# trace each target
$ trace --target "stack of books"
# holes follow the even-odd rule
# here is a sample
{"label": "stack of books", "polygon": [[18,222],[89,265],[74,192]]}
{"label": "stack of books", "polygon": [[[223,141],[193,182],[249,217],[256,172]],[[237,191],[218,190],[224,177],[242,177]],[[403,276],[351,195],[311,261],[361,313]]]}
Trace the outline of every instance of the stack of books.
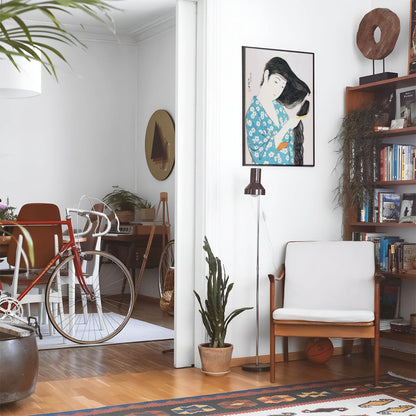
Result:
{"label": "stack of books", "polygon": [[380,152],[380,164],[379,181],[415,180],[415,167],[416,147],[411,145],[391,144],[393,145],[388,145],[382,148]]}
{"label": "stack of books", "polygon": [[381,223],[392,223],[405,222],[416,223],[416,193],[408,193],[400,194],[391,190],[383,189],[375,189],[373,197],[368,197],[361,208],[360,213],[360,222]]}

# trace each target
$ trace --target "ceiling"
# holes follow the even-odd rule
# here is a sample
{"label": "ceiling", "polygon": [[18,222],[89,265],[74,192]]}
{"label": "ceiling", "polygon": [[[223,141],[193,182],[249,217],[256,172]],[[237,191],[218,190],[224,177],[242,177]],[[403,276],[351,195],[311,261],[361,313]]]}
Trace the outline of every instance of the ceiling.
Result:
{"label": "ceiling", "polygon": [[119,0],[115,1],[109,1],[109,3],[114,5],[121,10],[112,12],[111,16],[115,23],[117,33],[128,34],[134,31],[141,30],[158,21],[174,14],[176,5],[176,0]]}
{"label": "ceiling", "polygon": [[[129,36],[133,34],[138,33],[175,16],[176,0],[105,0],[111,5],[119,10],[113,10],[110,14],[116,34]],[[56,15],[60,22],[72,30],[79,30],[81,25],[85,32],[93,33],[108,32],[108,27],[104,24],[86,14],[76,10],[72,10],[71,14],[61,13]],[[44,21],[43,15],[34,13],[30,15],[30,21]]]}

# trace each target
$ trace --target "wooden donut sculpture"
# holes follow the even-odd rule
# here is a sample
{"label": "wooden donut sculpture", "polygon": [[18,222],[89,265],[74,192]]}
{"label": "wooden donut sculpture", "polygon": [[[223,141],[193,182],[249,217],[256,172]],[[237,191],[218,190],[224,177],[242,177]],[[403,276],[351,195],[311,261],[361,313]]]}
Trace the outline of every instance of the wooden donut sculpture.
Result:
{"label": "wooden donut sculpture", "polygon": [[[365,57],[372,60],[383,59],[390,54],[393,50],[400,32],[400,21],[397,15],[387,8],[376,8],[365,15],[361,21],[359,27],[357,34],[357,46]],[[375,31],[378,27],[380,30],[380,39],[377,43],[374,36]]]}

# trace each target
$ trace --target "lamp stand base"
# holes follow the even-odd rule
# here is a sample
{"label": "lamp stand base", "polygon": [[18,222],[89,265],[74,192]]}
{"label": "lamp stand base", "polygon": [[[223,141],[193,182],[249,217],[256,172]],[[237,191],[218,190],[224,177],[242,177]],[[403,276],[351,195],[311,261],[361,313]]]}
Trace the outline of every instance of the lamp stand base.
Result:
{"label": "lamp stand base", "polygon": [[255,372],[262,372],[269,371],[270,369],[270,365],[266,363],[250,363],[243,365],[242,368],[244,371]]}

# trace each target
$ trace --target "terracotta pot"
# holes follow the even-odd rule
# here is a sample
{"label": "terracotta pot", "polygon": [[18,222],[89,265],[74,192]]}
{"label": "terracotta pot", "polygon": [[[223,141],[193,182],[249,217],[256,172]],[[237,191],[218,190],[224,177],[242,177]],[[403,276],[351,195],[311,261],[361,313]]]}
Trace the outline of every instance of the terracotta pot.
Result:
{"label": "terracotta pot", "polygon": [[232,355],[233,347],[231,344],[225,344],[225,348],[215,348],[209,347],[209,344],[200,344],[198,347],[201,360],[202,368],[202,372],[208,375],[219,376],[224,375],[230,372],[230,364]]}

